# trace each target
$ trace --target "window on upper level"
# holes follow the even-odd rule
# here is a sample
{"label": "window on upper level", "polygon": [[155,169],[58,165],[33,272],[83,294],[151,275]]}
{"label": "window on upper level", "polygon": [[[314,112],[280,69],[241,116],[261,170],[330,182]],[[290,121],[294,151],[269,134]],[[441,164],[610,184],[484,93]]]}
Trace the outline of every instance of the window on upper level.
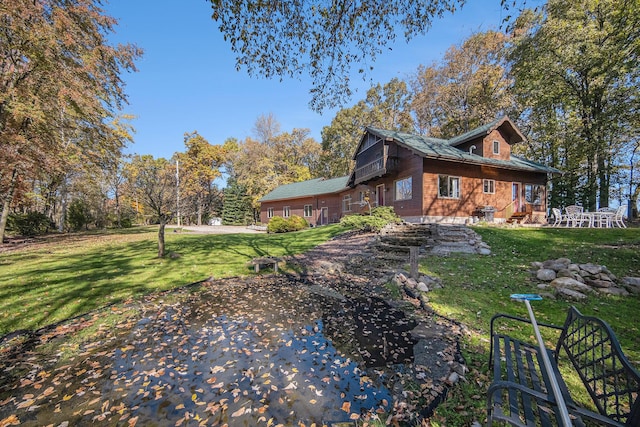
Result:
{"label": "window on upper level", "polygon": [[500,154],[500,145],[499,141],[495,140],[493,142],[493,154]]}

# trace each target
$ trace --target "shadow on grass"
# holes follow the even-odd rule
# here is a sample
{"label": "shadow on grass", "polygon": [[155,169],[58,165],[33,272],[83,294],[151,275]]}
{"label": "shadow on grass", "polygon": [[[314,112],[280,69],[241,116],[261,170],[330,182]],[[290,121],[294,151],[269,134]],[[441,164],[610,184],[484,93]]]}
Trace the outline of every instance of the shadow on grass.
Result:
{"label": "shadow on grass", "polygon": [[175,257],[168,256],[162,259],[155,257],[157,246],[155,231],[152,227],[137,230],[133,234],[148,233],[149,239],[121,242],[104,242],[100,240],[77,241],[63,249],[57,246],[35,251],[22,251],[0,256],[0,336],[18,329],[31,330],[88,312],[132,297],[169,289],[202,280],[210,276],[223,277],[252,274],[247,262],[253,258],[267,255],[285,256],[306,251],[343,231],[340,227],[333,226],[279,235],[254,234],[198,235],[168,234],[166,238],[167,253],[176,253]]}

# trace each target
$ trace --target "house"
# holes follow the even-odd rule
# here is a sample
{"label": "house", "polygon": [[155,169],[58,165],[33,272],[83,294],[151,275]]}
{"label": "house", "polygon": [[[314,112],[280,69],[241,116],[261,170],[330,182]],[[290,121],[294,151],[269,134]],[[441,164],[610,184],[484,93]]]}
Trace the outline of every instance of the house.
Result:
{"label": "house", "polygon": [[320,178],[281,186],[261,198],[261,221],[265,223],[274,216],[287,217],[291,215],[303,216],[313,226],[337,221],[344,215],[363,212],[374,206],[393,206],[396,213],[409,222],[446,222],[465,223],[483,218],[491,221],[526,220],[540,222],[546,220],[546,187],[549,174],[562,173],[557,169],[527,160],[511,153],[511,147],[526,140],[524,136],[507,116],[448,140],[367,127],[353,156],[355,167],[350,175],[332,179]]}

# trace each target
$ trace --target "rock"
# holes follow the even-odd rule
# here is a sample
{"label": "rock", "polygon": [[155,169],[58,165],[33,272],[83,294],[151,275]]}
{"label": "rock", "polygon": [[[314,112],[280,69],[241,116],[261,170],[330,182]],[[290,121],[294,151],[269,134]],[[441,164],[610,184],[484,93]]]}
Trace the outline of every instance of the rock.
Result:
{"label": "rock", "polygon": [[612,279],[609,275],[610,274],[601,273],[596,276],[593,277],[598,278],[596,279],[612,282],[616,279]]}
{"label": "rock", "polygon": [[420,301],[424,304],[428,304],[430,300],[428,296],[426,294],[422,293],[421,293],[419,297]]}
{"label": "rock", "polygon": [[551,269],[555,271],[559,271],[559,270],[567,268],[571,261],[565,258],[560,258],[556,260],[548,260],[544,262],[543,263],[543,268],[547,269]]}
{"label": "rock", "polygon": [[640,277],[628,277],[628,276],[622,278],[622,283],[625,285],[640,286]]}
{"label": "rock", "polygon": [[626,289],[617,287],[609,287],[607,288],[598,288],[597,291],[602,294],[612,295],[619,296],[627,296],[630,294],[629,293]]}
{"label": "rock", "polygon": [[572,271],[567,268],[563,269],[562,269],[557,272],[557,277],[569,277],[573,278],[573,274]]}
{"label": "rock", "polygon": [[578,264],[572,263],[573,264],[569,264],[568,269],[573,272],[579,272],[580,270],[580,268]]}
{"label": "rock", "polygon": [[548,283],[542,283],[537,285],[537,288],[542,290],[547,289],[551,287]]}
{"label": "rock", "polygon": [[581,293],[587,293],[592,291],[592,288],[586,284],[580,282],[574,279],[570,278],[563,277],[561,278],[557,278],[549,284],[558,290],[563,289],[567,289],[580,292]]}
{"label": "rock", "polygon": [[640,278],[638,277],[625,277],[623,278],[622,279],[622,284],[628,292],[629,292],[635,295],[640,295]]}
{"label": "rock", "polygon": [[429,289],[427,285],[423,282],[419,282],[416,287],[417,290],[421,292],[429,292]]}
{"label": "rock", "polygon": [[490,249],[482,247],[481,247],[477,249],[477,253],[481,255],[491,255],[491,253],[492,253]]}
{"label": "rock", "polygon": [[552,269],[547,268],[543,268],[539,270],[538,270],[536,274],[537,279],[543,281],[551,281],[555,279],[556,279],[556,271]]}
{"label": "rock", "polygon": [[580,274],[574,273],[572,277],[576,280],[582,283],[585,283],[585,280]]}
{"label": "rock", "polygon": [[586,299],[587,297],[586,295],[580,292],[576,291],[566,288],[557,288],[557,293],[559,296],[567,298],[578,301]]}
{"label": "rock", "polygon": [[456,372],[451,372],[447,379],[447,381],[451,384],[455,384],[459,381],[460,377],[460,375]]}
{"label": "rock", "polygon": [[543,264],[542,262],[533,262],[532,261],[531,266],[533,270],[537,270],[541,268],[542,268]]}
{"label": "rock", "polygon": [[589,264],[581,264],[580,266],[581,270],[583,270],[587,272],[591,275],[596,275],[601,273],[602,271],[602,266],[593,264],[591,263],[587,263]]}
{"label": "rock", "polygon": [[401,283],[405,283],[407,281],[407,277],[406,275],[402,273],[398,273],[397,276],[398,279]]}
{"label": "rock", "polygon": [[406,281],[406,286],[407,286],[413,289],[417,287],[417,283],[418,284],[416,280],[412,278],[408,278]]}
{"label": "rock", "polygon": [[597,279],[593,279],[585,278],[585,284],[586,284],[592,287],[599,288],[608,288],[612,286],[614,284],[610,281],[608,281]]}

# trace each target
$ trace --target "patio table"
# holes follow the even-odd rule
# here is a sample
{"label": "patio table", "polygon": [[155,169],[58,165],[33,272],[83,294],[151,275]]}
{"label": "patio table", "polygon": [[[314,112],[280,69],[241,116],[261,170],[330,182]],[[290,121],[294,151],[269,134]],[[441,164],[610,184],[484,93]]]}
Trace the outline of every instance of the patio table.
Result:
{"label": "patio table", "polygon": [[598,211],[594,212],[583,212],[579,215],[581,216],[580,225],[586,221],[587,227],[591,228],[596,227],[604,228],[608,228],[612,227],[613,220],[615,216],[615,212],[607,211]]}

